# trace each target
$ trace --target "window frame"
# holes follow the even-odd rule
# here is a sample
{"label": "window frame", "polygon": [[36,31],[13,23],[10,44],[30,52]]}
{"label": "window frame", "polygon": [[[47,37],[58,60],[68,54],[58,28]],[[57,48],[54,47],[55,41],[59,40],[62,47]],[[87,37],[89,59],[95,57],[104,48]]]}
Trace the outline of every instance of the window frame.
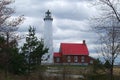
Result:
{"label": "window frame", "polygon": [[78,56],[74,56],[74,62],[76,62],[77,64],[78,60]]}
{"label": "window frame", "polygon": [[60,62],[60,58],[58,57],[56,57],[56,62],[59,63]]}
{"label": "window frame", "polygon": [[90,60],[90,64],[93,64],[93,60]]}
{"label": "window frame", "polygon": [[81,56],[81,62],[84,63],[85,61],[85,56]]}
{"label": "window frame", "polygon": [[67,56],[67,62],[71,62],[71,56]]}

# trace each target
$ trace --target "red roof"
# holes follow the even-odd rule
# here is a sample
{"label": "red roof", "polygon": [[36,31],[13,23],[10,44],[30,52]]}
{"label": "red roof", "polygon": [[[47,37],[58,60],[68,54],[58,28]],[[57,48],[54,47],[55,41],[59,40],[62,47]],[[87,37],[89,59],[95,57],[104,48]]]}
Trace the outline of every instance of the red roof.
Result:
{"label": "red roof", "polygon": [[54,55],[54,57],[61,57],[62,56],[61,53],[57,52],[55,52]]}
{"label": "red roof", "polygon": [[72,43],[61,43],[60,49],[61,47],[61,53],[64,55],[89,55],[88,49],[86,45],[87,44],[82,43],[84,44]]}

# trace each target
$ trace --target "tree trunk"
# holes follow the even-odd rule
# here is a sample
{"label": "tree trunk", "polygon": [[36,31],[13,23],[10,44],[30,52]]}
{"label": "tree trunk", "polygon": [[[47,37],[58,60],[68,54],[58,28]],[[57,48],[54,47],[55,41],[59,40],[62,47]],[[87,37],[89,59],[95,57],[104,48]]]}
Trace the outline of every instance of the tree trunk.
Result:
{"label": "tree trunk", "polygon": [[109,80],[114,80],[113,75],[113,68],[111,67],[110,71],[111,79]]}
{"label": "tree trunk", "polygon": [[113,72],[114,64],[113,65],[114,61],[112,59],[112,62],[110,70],[110,74],[111,78],[110,76],[111,79],[109,80],[114,80]]}
{"label": "tree trunk", "polygon": [[6,41],[7,44],[5,48],[6,48],[5,55],[6,53],[6,57],[5,68],[5,78],[8,78],[8,74],[9,62],[9,51],[8,53],[9,47],[9,33],[7,31],[6,36],[7,36]]}

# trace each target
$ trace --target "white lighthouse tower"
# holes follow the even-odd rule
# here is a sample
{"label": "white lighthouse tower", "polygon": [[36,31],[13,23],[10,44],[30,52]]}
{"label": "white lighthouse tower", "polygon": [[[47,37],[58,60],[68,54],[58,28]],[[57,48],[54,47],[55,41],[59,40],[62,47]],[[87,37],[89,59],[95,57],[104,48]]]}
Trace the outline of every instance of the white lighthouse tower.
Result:
{"label": "white lighthouse tower", "polygon": [[48,52],[47,54],[46,52],[47,61],[48,63],[52,63],[53,61],[53,39],[52,28],[52,24],[53,18],[51,16],[51,12],[48,10],[49,11],[45,12],[44,25],[44,43],[45,47],[49,49]]}

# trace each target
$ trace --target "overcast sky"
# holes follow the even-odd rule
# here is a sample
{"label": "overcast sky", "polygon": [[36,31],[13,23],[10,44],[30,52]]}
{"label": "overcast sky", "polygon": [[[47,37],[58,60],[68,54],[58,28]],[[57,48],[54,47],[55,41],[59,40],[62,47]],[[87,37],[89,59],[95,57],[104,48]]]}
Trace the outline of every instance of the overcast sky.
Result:
{"label": "overcast sky", "polygon": [[16,14],[14,15],[25,15],[25,20],[23,24],[21,25],[20,26],[19,30],[20,34],[25,35],[27,34],[25,33],[29,31],[28,30],[29,25],[33,26],[36,28],[37,36],[40,37],[42,36],[44,24],[44,20],[43,19],[45,15],[45,13],[48,9],[51,11],[53,19],[53,35],[54,51],[57,52],[59,51],[60,43],[66,42],[71,43],[71,42],[76,43],[82,43],[83,40],[86,40],[86,43],[87,45],[91,56],[96,57],[97,54],[96,53],[95,48],[97,44],[95,43],[94,43],[97,39],[95,38],[97,38],[96,34],[91,31],[89,31],[90,28],[88,22],[89,18],[97,14],[97,10],[92,6],[90,5],[93,0],[15,0],[14,6],[16,10]]}

